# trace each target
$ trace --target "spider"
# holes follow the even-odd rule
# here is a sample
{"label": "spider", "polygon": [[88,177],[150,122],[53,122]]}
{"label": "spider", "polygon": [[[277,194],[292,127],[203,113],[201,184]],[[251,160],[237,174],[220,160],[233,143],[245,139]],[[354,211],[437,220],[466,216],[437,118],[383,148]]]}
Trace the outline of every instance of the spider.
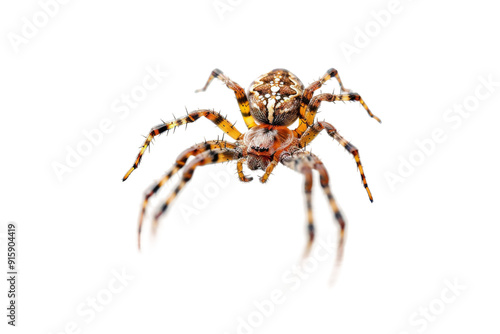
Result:
{"label": "spider", "polygon": [[[213,70],[204,87],[195,91],[200,92],[205,91],[211,82],[216,78],[222,81],[235,95],[244,121],[248,129],[247,133],[242,133],[224,117],[212,110],[202,109],[187,113],[184,117],[160,124],[152,128],[143,145],[133,165],[123,177],[124,182],[138,166],[146,149],[154,138],[164,132],[181,125],[186,125],[204,117],[216,124],[221,130],[236,141],[212,140],[194,145],[182,152],[171,169],[145,193],[138,225],[138,243],[141,248],[141,233],[145,212],[149,199],[176,173],[183,169],[180,182],[154,216],[152,231],[156,231],[159,219],[166,211],[180,191],[191,179],[196,168],[204,165],[236,160],[238,178],[244,182],[250,182],[253,178],[243,174],[243,165],[246,164],[250,170],[263,170],[264,174],[260,178],[261,183],[265,183],[276,166],[280,163],[304,175],[305,180],[304,188],[307,212],[307,224],[308,240],[304,255],[306,258],[312,247],[315,235],[311,196],[313,169],[319,173],[321,186],[327,198],[340,229],[339,234],[336,265],[340,264],[344,248],[346,224],[329,187],[329,177],[325,166],[317,156],[305,150],[306,146],[323,130],[342,145],[355,159],[363,184],[371,201],[374,202],[364,174],[357,148],[344,139],[331,124],[323,121],[315,121],[315,116],[322,102],[350,101],[359,101],[370,116],[380,122],[379,118],[372,114],[360,95],[345,88],[336,70],[332,68],[327,71],[325,75],[305,88],[300,79],[286,69],[275,69],[259,77],[252,82],[247,92],[218,69]],[[334,76],[340,85],[340,94],[320,94],[313,97],[314,92]],[[293,130],[288,128],[299,118],[298,126]],[[188,162],[189,157],[195,158]]]}

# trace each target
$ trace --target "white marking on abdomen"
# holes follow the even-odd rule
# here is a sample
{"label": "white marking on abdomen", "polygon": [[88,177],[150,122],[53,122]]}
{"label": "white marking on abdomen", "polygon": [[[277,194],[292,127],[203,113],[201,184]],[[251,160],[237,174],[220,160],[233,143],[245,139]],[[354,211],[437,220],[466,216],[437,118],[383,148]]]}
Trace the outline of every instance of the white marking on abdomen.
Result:
{"label": "white marking on abdomen", "polygon": [[276,101],[274,98],[272,99],[270,99],[268,105],[267,103],[268,115],[268,119],[270,123],[272,123],[274,118],[274,108]]}

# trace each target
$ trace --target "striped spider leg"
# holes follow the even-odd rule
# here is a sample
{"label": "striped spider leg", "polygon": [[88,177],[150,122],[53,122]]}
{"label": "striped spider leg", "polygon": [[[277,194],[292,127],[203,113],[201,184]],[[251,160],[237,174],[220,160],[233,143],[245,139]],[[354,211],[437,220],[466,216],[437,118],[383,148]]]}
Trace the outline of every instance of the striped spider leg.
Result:
{"label": "striped spider leg", "polygon": [[350,92],[350,90],[344,87],[337,70],[331,67],[325,74],[325,75],[318,80],[312,83],[306,88],[304,90],[301,101],[300,112],[299,125],[295,131],[299,137],[307,129],[308,125],[306,118],[306,114],[307,108],[314,93],[317,89],[321,88],[324,83],[333,78],[336,78],[340,86],[341,93]]}
{"label": "striped spider leg", "polygon": [[169,122],[158,125],[152,128],[143,145],[132,167],[128,171],[123,178],[124,182],[136,168],[137,169],[144,153],[154,137],[159,135],[162,133],[178,126],[194,122],[201,117],[205,117],[217,125],[218,127],[232,138],[236,140],[241,138],[242,134],[226,119],[217,112],[211,110],[203,109],[188,113],[186,117],[179,118]]}
{"label": "striped spider leg", "polygon": [[235,82],[229,79],[222,71],[218,69],[214,69],[208,79],[204,87],[200,89],[196,90],[196,92],[204,92],[207,88],[214,78],[216,78],[224,82],[228,88],[234,91],[241,113],[245,123],[248,129],[250,129],[256,125],[255,121],[250,112],[250,108],[248,99],[243,88]]}
{"label": "striped spider leg", "polygon": [[381,123],[380,119],[372,113],[364,101],[359,94],[355,93],[343,94],[337,95],[326,93],[315,96],[311,101],[308,106],[305,117],[308,125],[310,126],[314,121],[315,116],[322,102],[351,101],[359,101],[364,108],[367,112],[369,116]]}
{"label": "striped spider leg", "polygon": [[241,151],[230,147],[227,147],[214,149],[205,151],[201,153],[185,166],[183,170],[180,182],[157,212],[155,215],[152,227],[153,227],[153,234],[156,230],[158,225],[158,220],[166,211],[177,195],[182,189],[191,179],[196,168],[205,165],[225,162],[233,160],[237,160],[243,157]]}
{"label": "striped spider leg", "polygon": [[325,128],[328,134],[337,141],[351,154],[352,154],[355,160],[364,186],[371,202],[373,202],[373,198],[370,190],[367,183],[366,179],[357,148],[353,145],[344,139],[332,125],[326,122],[318,122],[309,127],[300,139],[299,144],[299,148],[304,148]]}
{"label": "striped spider leg", "polygon": [[[141,242],[141,233],[149,200],[176,173],[182,174],[180,181],[155,213],[152,226],[153,234],[157,229],[159,220],[166,212],[180,192],[192,178],[197,167],[231,161],[236,162],[237,175],[242,182],[251,182],[253,178],[244,174],[243,169],[245,165],[251,170],[261,170],[265,173],[259,178],[262,183],[267,182],[271,174],[280,163],[303,175],[307,214],[308,240],[303,257],[309,256],[315,237],[315,231],[312,202],[313,170],[319,174],[321,187],[328,200],[333,216],[339,227],[339,235],[334,274],[338,272],[344,253],[346,222],[331,192],[328,172],[319,158],[305,149],[323,129],[354,157],[364,186],[371,201],[373,201],[366,179],[357,148],[344,139],[331,124],[324,122],[315,122],[315,117],[322,102],[357,101],[363,106],[370,116],[380,122],[379,118],[372,114],[364,101],[359,95],[345,88],[336,70],[332,68],[327,71],[325,75],[305,88],[299,78],[285,69],[275,69],[256,78],[251,84],[247,91],[217,69],[212,71],[204,87],[196,91],[205,91],[214,79],[218,79],[234,92],[243,119],[249,131],[242,133],[217,112],[205,108],[191,112],[185,116],[156,126],[151,129],[133,165],[123,177],[124,182],[139,165],[146,149],[154,138],[162,133],[181,125],[186,125],[204,117],[211,121],[236,142],[217,141],[213,140],[191,146],[179,155],[174,164],[160,180],[154,183],[144,196],[139,217],[138,236],[139,249]],[[332,78],[336,79],[340,86],[340,94],[321,94],[313,96],[315,91]],[[300,124],[293,130],[289,128],[298,120]]]}
{"label": "striped spider leg", "polygon": [[145,213],[149,199],[175,174],[186,165],[187,159],[193,156],[196,157],[202,154],[222,149],[232,149],[236,148],[236,145],[225,141],[215,140],[208,141],[194,145],[181,153],[177,158],[175,163],[159,182],[155,182],[145,194],[140,215],[138,227],[138,242],[139,250],[141,247],[141,234],[143,223]]}
{"label": "striped spider leg", "polygon": [[[314,118],[322,101],[334,102],[339,101],[359,101],[360,103],[370,116],[375,119],[380,123],[382,122],[377,116],[373,115],[364,101],[358,93],[352,93],[350,89],[345,88],[336,70],[332,68],[327,71],[327,72],[320,80],[313,82],[310,86],[305,89],[302,97],[300,113],[300,119],[298,127],[293,131],[300,137],[314,121]],[[313,98],[313,93],[332,77],[336,77],[341,89],[341,94],[321,94]]]}
{"label": "striped spider leg", "polygon": [[335,267],[331,281],[332,283],[342,261],[344,250],[346,223],[332,194],[329,184],[329,176],[327,171],[320,159],[315,155],[309,152],[300,150],[290,155],[286,155],[281,162],[291,169],[303,174],[305,180],[304,185],[304,189],[306,201],[307,217],[307,227],[309,239],[304,254],[304,258],[308,256],[311,250],[315,236],[315,230],[312,206],[312,184],[313,176],[312,171],[315,170],[320,174],[320,184],[328,200],[333,213],[334,219],[338,222],[339,228],[339,234]]}

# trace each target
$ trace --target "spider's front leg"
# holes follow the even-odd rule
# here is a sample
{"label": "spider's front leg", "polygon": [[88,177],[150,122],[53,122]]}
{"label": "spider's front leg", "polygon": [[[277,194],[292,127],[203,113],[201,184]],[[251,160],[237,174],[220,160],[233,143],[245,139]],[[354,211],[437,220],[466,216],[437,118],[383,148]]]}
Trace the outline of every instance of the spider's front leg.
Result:
{"label": "spider's front leg", "polygon": [[335,268],[336,269],[332,274],[332,283],[341,264],[344,250],[346,223],[332,194],[329,185],[329,177],[325,167],[318,157],[309,152],[301,151],[286,157],[281,161],[284,165],[298,172],[302,173],[305,177],[304,189],[306,197],[307,217],[309,239],[306,248],[304,256],[309,255],[315,236],[315,230],[313,217],[311,193],[312,185],[312,170],[317,170],[320,175],[320,183],[324,193],[328,200],[334,215],[334,219],[339,223],[339,235]]}
{"label": "spider's front leg", "polygon": [[153,226],[153,233],[156,231],[159,218],[164,214],[171,203],[182,189],[191,179],[197,167],[209,164],[220,163],[239,159],[243,157],[241,151],[237,149],[227,148],[222,149],[217,149],[205,152],[201,154],[185,166],[181,179],[181,181],[157,212],[154,219]]}
{"label": "spider's front leg", "polygon": [[320,183],[324,193],[328,200],[331,208],[334,214],[334,216],[339,225],[339,234],[337,252],[335,266],[334,270],[331,275],[330,282],[332,284],[334,283],[338,274],[338,271],[342,262],[344,250],[345,240],[346,223],[334,198],[329,185],[329,176],[327,171],[324,165],[320,159],[316,155],[311,154],[314,164],[313,166],[315,170],[317,170],[320,175]]}
{"label": "spider's front leg", "polygon": [[301,152],[293,155],[285,157],[282,161],[283,164],[291,169],[303,174],[305,179],[304,186],[304,191],[306,200],[307,216],[307,227],[309,239],[304,253],[304,258],[308,256],[312,247],[315,235],[315,231],[313,215],[312,204],[312,162],[310,154],[306,152]]}
{"label": "spider's front leg", "polygon": [[125,181],[134,170],[138,167],[144,153],[147,148],[155,136],[157,136],[164,132],[176,127],[182,125],[194,122],[201,117],[205,117],[217,125],[222,130],[231,137],[236,140],[241,138],[242,134],[227,120],[217,112],[210,110],[196,110],[198,111],[191,112],[186,116],[169,122],[158,125],[152,128],[137,157],[133,165],[125,175],[122,180]]}
{"label": "spider's front leg", "polygon": [[256,124],[250,112],[249,102],[244,90],[241,86],[224,75],[222,71],[218,69],[214,69],[208,79],[204,87],[200,89],[196,90],[196,92],[204,92],[215,77],[225,83],[228,88],[234,91],[241,113],[248,130],[257,125]]}
{"label": "spider's front leg", "polygon": [[352,154],[355,160],[364,186],[371,202],[373,202],[373,198],[370,190],[368,186],[357,148],[342,137],[338,132],[335,127],[330,124],[326,122],[318,122],[309,127],[300,139],[299,143],[299,147],[302,148],[306,147],[322,130],[326,129],[328,135],[336,140],[351,154]]}
{"label": "spider's front leg", "polygon": [[183,152],[177,157],[176,161],[172,167],[159,182],[155,183],[145,195],[144,198],[141,210],[138,227],[138,247],[141,248],[141,234],[144,217],[148,202],[150,198],[175,174],[183,167],[184,167],[189,157],[199,155],[206,152],[218,149],[224,149],[228,148],[232,149],[236,148],[236,145],[224,141],[214,140],[194,145]]}

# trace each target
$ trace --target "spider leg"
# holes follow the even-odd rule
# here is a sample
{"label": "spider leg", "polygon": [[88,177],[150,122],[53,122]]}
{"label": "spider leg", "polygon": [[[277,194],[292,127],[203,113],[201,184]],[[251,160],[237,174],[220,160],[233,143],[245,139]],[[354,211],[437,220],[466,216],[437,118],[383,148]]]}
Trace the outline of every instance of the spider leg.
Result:
{"label": "spider leg", "polygon": [[312,154],[311,155],[314,161],[314,169],[318,171],[320,175],[320,183],[325,195],[326,195],[332,210],[335,218],[339,225],[339,238],[338,242],[337,255],[335,264],[335,268],[330,279],[330,283],[333,284],[336,279],[342,260],[344,251],[346,223],[331,192],[329,185],[329,178],[328,173],[324,165],[318,157]]}
{"label": "spider leg", "polygon": [[241,153],[234,149],[228,148],[224,148],[205,152],[198,156],[185,166],[182,176],[181,181],[157,212],[155,215],[152,228],[154,234],[158,226],[158,219],[164,214],[171,203],[182,189],[191,179],[196,168],[204,165],[216,163],[220,163],[238,159],[242,157]]}
{"label": "spider leg", "polygon": [[[294,154],[293,156],[283,159],[283,164],[294,170],[302,173],[305,177],[304,190],[305,190],[307,211],[308,229],[309,238],[304,255],[306,257],[310,252],[314,240],[315,232],[313,219],[311,195],[312,183],[312,171],[313,169],[318,171],[320,175],[320,184],[329,202],[335,218],[339,225],[339,237],[337,251],[337,256],[335,266],[337,270],[340,266],[342,259],[344,250],[346,223],[332,194],[329,185],[329,176],[322,162],[316,156],[309,152],[302,151]],[[336,274],[336,269],[332,276],[332,281]]]}
{"label": "spider leg", "polygon": [[277,165],[279,161],[279,156],[280,156],[279,152],[275,152],[275,157],[270,163],[267,167],[265,172],[260,178],[261,183],[263,183],[267,182],[268,179],[274,169]]}
{"label": "spider leg", "polygon": [[139,250],[141,247],[140,239],[143,224],[143,220],[147,205],[150,198],[176,173],[185,165],[189,157],[193,156],[197,156],[205,152],[210,151],[217,149],[221,149],[226,148],[234,149],[237,145],[223,141],[216,140],[214,141],[209,141],[202,143],[194,145],[181,153],[177,158],[175,163],[159,182],[156,182],[145,195],[144,198],[140,215],[138,227],[138,244]]}
{"label": "spider leg", "polygon": [[332,125],[326,122],[318,122],[309,127],[300,139],[299,143],[299,147],[302,148],[306,147],[323,129],[326,129],[328,135],[338,141],[348,152],[352,154],[355,160],[364,186],[371,202],[373,202],[373,198],[370,189],[369,189],[362,165],[360,159],[359,153],[357,148],[342,137]]}
{"label": "spider leg", "polygon": [[249,103],[247,97],[243,88],[235,82],[229,79],[222,71],[218,69],[214,69],[211,73],[204,87],[200,89],[196,90],[196,92],[204,92],[207,88],[214,78],[216,78],[224,82],[228,88],[234,91],[241,113],[245,123],[248,129],[249,129],[257,125],[256,124],[250,112]]}
{"label": "spider leg", "polygon": [[312,202],[312,171],[313,167],[311,155],[307,152],[299,152],[290,157],[283,159],[282,163],[286,166],[298,172],[303,174],[305,179],[304,186],[305,197],[306,201],[307,215],[307,227],[309,239],[304,253],[304,258],[308,256],[312,247],[315,235],[315,230],[313,217]]}
{"label": "spider leg", "polygon": [[222,130],[234,139],[238,139],[242,137],[242,134],[227,120],[217,112],[210,110],[198,110],[190,113],[186,116],[169,122],[158,125],[152,128],[137,157],[133,165],[125,175],[122,180],[125,181],[134,170],[138,167],[144,153],[147,148],[155,136],[157,136],[164,132],[181,125],[192,123],[201,117],[205,117],[217,125]]}
{"label": "spider leg", "polygon": [[312,100],[309,105],[305,115],[307,123],[310,126],[314,121],[315,116],[319,108],[320,104],[324,101],[328,102],[345,101],[359,101],[364,108],[367,112],[369,116],[381,123],[380,119],[372,113],[364,101],[358,93],[341,94],[337,95],[326,93],[315,96]]}
{"label": "spider leg", "polygon": [[243,182],[249,182],[253,180],[253,177],[248,177],[244,175],[243,170],[243,165],[246,161],[246,158],[242,158],[237,161],[237,171],[239,179]]}
{"label": "spider leg", "polygon": [[336,69],[330,68],[323,77],[309,85],[304,91],[302,96],[300,110],[300,116],[299,125],[295,131],[299,136],[307,129],[306,114],[307,108],[312,97],[315,91],[321,87],[324,83],[334,77],[336,78],[339,84],[341,89],[341,93],[346,92],[350,92],[350,90],[345,88],[340,78]]}

